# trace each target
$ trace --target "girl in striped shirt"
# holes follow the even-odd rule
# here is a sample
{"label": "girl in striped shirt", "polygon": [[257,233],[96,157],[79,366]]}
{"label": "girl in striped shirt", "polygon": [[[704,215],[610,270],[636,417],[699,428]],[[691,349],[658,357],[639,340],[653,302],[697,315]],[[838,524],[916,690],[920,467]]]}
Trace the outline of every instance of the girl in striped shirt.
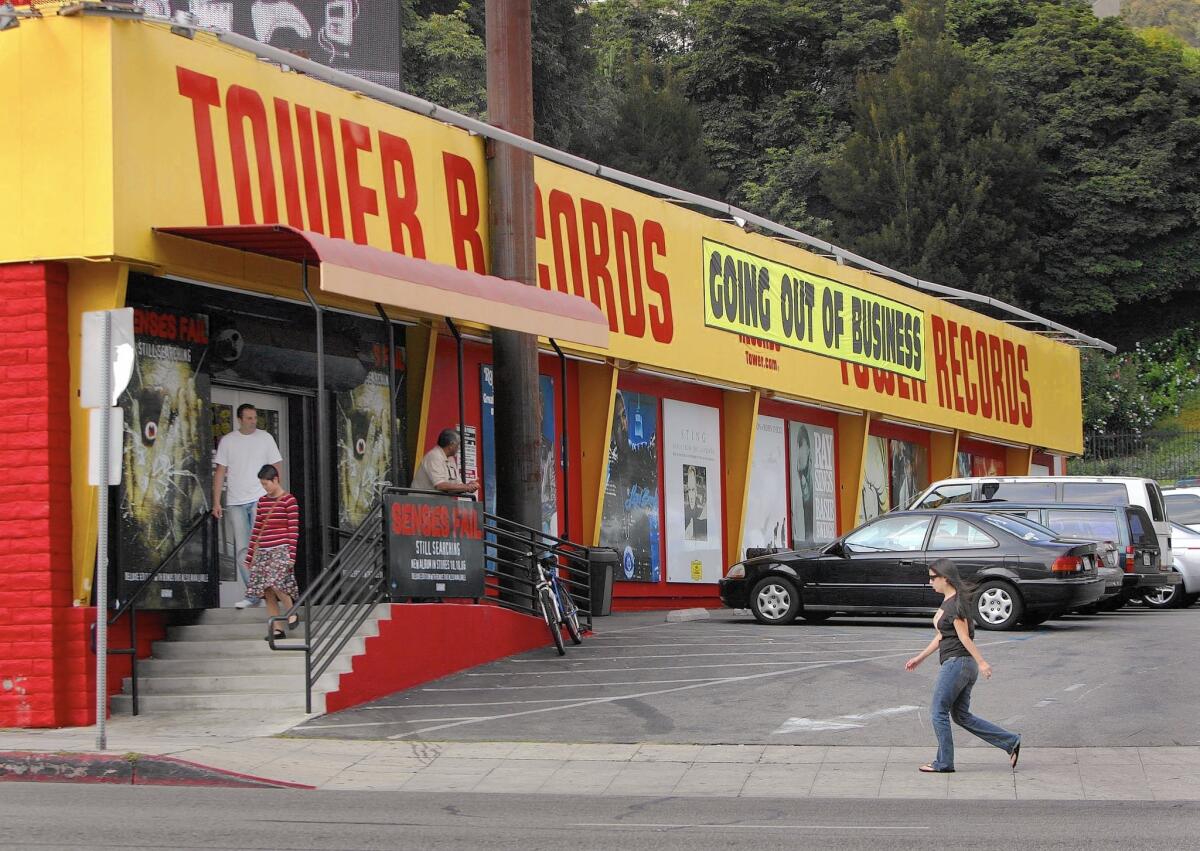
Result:
{"label": "girl in striped shirt", "polygon": [[[281,604],[284,611],[291,609],[299,591],[294,574],[294,568],[299,531],[299,508],[296,498],[281,487],[278,471],[275,466],[268,464],[259,469],[258,477],[266,493],[258,502],[246,560],[249,583],[246,596],[265,599],[268,615],[273,618],[279,615]],[[294,614],[288,620],[288,629],[294,629],[300,617]],[[273,634],[276,639],[284,637],[284,631],[276,629]]]}

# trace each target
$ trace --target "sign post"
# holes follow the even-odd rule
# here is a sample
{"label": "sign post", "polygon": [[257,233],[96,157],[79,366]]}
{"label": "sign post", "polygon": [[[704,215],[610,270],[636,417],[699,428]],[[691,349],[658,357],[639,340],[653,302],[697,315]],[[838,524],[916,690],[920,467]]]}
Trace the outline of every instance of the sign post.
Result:
{"label": "sign post", "polygon": [[96,688],[97,750],[106,750],[107,678],[107,648],[109,487],[120,480],[119,451],[115,477],[112,468],[112,418],[116,400],[127,385],[132,374],[135,352],[133,342],[133,310],[127,309],[84,313],[81,375],[81,404],[88,408],[98,408],[97,415],[92,417],[93,432],[90,437],[89,478],[95,477],[90,483],[99,487],[97,514],[96,601]]}

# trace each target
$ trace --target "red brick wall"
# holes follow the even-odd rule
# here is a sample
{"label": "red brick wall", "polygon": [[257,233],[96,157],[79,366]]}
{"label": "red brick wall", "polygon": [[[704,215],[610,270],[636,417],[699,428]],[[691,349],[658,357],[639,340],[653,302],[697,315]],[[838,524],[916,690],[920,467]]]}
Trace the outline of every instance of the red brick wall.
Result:
{"label": "red brick wall", "polygon": [[[88,725],[95,722],[94,656],[90,633],[96,609],[73,606],[72,552],[70,384],[67,267],[61,263],[0,265],[0,543],[0,716],[0,728]],[[164,623],[160,613],[145,613],[139,620],[139,656],[148,655],[150,642],[164,636]],[[109,693],[120,689],[120,678],[128,675],[130,664],[128,657],[109,657]],[[128,618],[111,632],[110,647],[128,647]]]}

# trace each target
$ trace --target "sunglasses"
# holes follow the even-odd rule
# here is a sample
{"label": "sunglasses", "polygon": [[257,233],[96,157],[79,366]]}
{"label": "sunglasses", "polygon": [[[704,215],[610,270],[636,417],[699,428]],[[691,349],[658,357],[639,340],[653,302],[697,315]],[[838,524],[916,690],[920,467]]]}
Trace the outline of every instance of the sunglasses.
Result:
{"label": "sunglasses", "polygon": [[937,574],[929,574],[928,578],[929,578],[930,581],[937,579],[945,578]]}

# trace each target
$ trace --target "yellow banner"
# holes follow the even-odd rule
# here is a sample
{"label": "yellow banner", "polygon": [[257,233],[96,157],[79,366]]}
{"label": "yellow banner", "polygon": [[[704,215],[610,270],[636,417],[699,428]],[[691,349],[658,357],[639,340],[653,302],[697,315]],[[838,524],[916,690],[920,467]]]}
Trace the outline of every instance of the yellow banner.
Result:
{"label": "yellow banner", "polygon": [[[0,196],[9,200],[13,230],[0,232],[0,260],[112,255],[188,278],[255,288],[295,285],[291,266],[154,235],[155,226],[279,222],[481,273],[490,268],[486,155],[481,137],[257,60],[203,35],[183,40],[162,26],[73,17],[45,18],[4,34],[0,42],[0,68],[24,79],[54,79],[54,86],[0,91],[0,107],[22,152],[22,168],[0,173]],[[580,352],[665,371],[1003,440],[1069,452],[1082,451],[1079,356],[1073,348],[786,243],[611,182],[539,159],[535,163],[537,285],[585,297],[603,310],[612,333],[608,350]]]}
{"label": "yellow banner", "polygon": [[709,239],[703,239],[702,270],[706,326],[774,342],[783,346],[887,370],[918,379],[925,379],[924,338],[924,314],[919,310],[880,295],[806,272]]}

